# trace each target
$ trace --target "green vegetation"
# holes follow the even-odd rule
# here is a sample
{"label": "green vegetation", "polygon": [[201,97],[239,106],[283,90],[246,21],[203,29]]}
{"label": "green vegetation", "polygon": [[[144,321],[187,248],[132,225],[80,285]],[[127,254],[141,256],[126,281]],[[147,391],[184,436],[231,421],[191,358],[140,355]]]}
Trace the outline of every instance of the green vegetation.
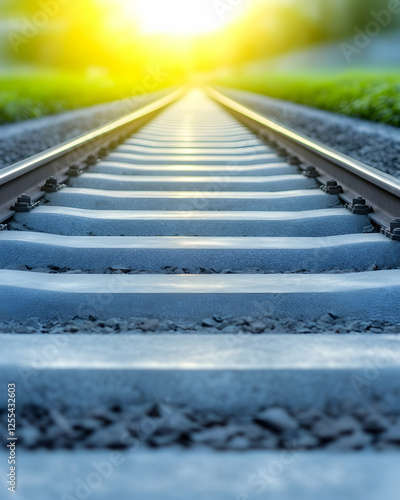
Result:
{"label": "green vegetation", "polygon": [[[387,73],[383,74],[362,72],[353,73],[320,75],[287,74],[233,73],[229,76],[221,77],[213,81],[214,84],[246,90],[326,110],[400,127],[400,73]],[[67,73],[62,74],[38,73],[0,77],[0,124],[34,118],[92,105],[129,97],[141,91],[141,87],[134,84],[128,79],[118,78],[114,79],[102,76],[84,76]]]}
{"label": "green vegetation", "polygon": [[400,127],[400,73],[381,73],[354,72],[344,74],[314,75],[286,74],[256,74],[233,75],[217,79],[214,83],[219,85],[238,88],[322,109],[368,120],[385,123],[396,127]]}
{"label": "green vegetation", "polygon": [[1,76],[0,81],[0,124],[44,116],[91,105],[129,97],[140,92],[141,87],[136,85],[129,79],[113,79],[101,76],[93,76],[89,77],[71,74],[38,73],[40,74],[23,74],[11,76]]}

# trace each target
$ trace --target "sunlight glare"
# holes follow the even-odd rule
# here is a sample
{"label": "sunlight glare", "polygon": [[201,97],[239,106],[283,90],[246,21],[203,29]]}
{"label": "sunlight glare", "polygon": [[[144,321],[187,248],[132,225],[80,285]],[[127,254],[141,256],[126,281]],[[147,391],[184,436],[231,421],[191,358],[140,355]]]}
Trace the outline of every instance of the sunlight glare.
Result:
{"label": "sunlight glare", "polygon": [[135,0],[134,2],[127,0],[126,5],[132,12],[135,16],[143,32],[148,33],[154,33],[174,35],[197,35],[216,30],[224,26],[229,20],[218,11],[215,7],[215,1],[205,0]]}

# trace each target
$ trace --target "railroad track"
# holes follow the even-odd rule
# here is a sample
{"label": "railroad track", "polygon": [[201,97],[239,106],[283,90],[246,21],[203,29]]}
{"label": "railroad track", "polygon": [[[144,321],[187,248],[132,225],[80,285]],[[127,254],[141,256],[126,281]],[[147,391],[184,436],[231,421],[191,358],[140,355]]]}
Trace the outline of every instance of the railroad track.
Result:
{"label": "railroad track", "polygon": [[[0,364],[3,373],[16,380],[23,406],[54,408],[75,417],[95,407],[116,408],[120,414],[128,406],[164,401],[198,412],[229,414],[239,426],[242,418],[273,407],[289,413],[312,410],[351,414],[378,410],[396,419],[400,411],[399,395],[399,342],[395,334],[400,317],[400,220],[400,182],[393,178],[275,124],[210,88],[207,95],[197,90],[184,95],[180,90],[106,127],[0,172],[0,249],[0,322],[20,334],[40,327],[44,333],[79,333],[75,336],[40,335],[3,337],[4,351]],[[370,381],[365,371],[384,355],[389,360]],[[354,449],[377,445],[384,429]],[[363,474],[387,460],[368,457]],[[307,475],[313,463],[301,458],[298,469]],[[298,429],[293,422],[285,429],[269,419],[277,433]],[[238,479],[223,494],[240,494]],[[120,336],[90,336],[91,331],[127,334]],[[312,448],[321,448],[334,439],[322,437]],[[232,472],[244,465],[237,457],[232,458]],[[320,462],[331,468],[330,455],[323,455]],[[76,397],[76,387],[84,388],[85,398]],[[173,455],[170,467],[178,466],[180,457]],[[203,479],[217,480],[208,468]],[[46,438],[49,446],[58,447],[55,439]],[[159,468],[170,460],[159,456]],[[324,335],[326,330],[350,335]],[[29,470],[32,458],[28,454],[24,459]],[[254,468],[261,457],[250,458]],[[192,465],[205,464],[196,456]],[[221,466],[219,456],[210,458]],[[298,333],[322,334],[304,337]],[[283,448],[280,438],[274,448]]]}

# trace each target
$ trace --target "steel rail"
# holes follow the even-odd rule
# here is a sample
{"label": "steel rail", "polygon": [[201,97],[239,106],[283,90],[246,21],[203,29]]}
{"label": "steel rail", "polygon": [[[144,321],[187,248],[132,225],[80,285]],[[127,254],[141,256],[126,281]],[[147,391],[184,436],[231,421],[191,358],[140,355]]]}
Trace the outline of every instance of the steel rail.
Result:
{"label": "steel rail", "polygon": [[48,177],[55,176],[60,182],[66,178],[66,173],[71,165],[75,164],[84,168],[88,157],[98,152],[100,148],[106,147],[112,141],[119,141],[134,132],[150,120],[161,111],[181,97],[184,91],[183,89],[178,89],[158,100],[92,131],[54,147],[0,170],[0,223],[10,218],[15,213],[9,208],[21,194],[28,194],[34,203],[45,194],[40,189]]}
{"label": "steel rail", "polygon": [[222,93],[212,88],[206,88],[206,92],[214,101],[218,103],[254,132],[262,139],[273,140],[299,158],[301,162],[300,168],[304,169],[310,165],[315,166],[320,174],[316,179],[322,184],[326,184],[327,180],[334,179],[343,187],[343,194],[338,194],[345,203],[351,203],[354,198],[361,197],[375,210],[369,216],[375,223],[384,228],[388,227],[391,221],[400,216],[400,180],[378,170],[288,128],[278,124],[226,96]]}

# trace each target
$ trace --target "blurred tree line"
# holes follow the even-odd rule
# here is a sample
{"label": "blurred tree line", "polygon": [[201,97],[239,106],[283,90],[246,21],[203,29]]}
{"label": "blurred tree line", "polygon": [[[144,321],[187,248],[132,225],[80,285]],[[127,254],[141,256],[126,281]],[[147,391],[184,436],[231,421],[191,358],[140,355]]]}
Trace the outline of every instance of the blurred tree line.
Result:
{"label": "blurred tree line", "polygon": [[[372,11],[378,12],[387,8],[389,0],[253,0],[243,15],[221,33],[208,34],[184,43],[180,40],[167,42],[164,37],[154,35],[144,40],[132,17],[125,18],[118,7],[118,1],[104,0],[0,0],[0,18],[3,23],[2,35],[3,55],[16,62],[72,69],[83,69],[89,66],[109,68],[113,71],[140,71],[149,64],[167,60],[172,71],[207,70],[276,55],[294,48],[327,40],[346,38],[353,33],[356,26],[362,29],[372,18]],[[223,15],[223,10],[218,12],[218,5],[233,10],[235,3],[229,0],[215,0],[216,15]],[[398,25],[400,15],[393,18],[387,29]]]}
{"label": "blurred tree line", "polygon": [[111,3],[97,0],[0,0],[0,20],[12,20],[6,26],[2,43],[6,44],[9,58],[17,62],[79,70],[88,67],[125,68],[135,69],[143,66],[147,56],[140,48],[141,42],[137,35],[137,30],[133,19],[125,20]]}
{"label": "blurred tree line", "polygon": [[[349,38],[356,33],[355,28],[363,31],[369,22],[377,20],[373,13],[379,14],[383,11],[388,12],[388,4],[392,0],[254,0],[252,8],[229,29],[229,34],[221,45],[218,40],[218,35],[205,37],[197,42],[195,49],[196,57],[203,69],[221,66],[228,66],[242,63],[247,61],[272,57],[293,49],[308,45],[331,40],[341,40]],[[382,31],[398,27],[400,23],[400,14],[390,16],[390,22],[382,27]],[[400,10],[400,1],[393,0],[399,4],[397,10]]]}

